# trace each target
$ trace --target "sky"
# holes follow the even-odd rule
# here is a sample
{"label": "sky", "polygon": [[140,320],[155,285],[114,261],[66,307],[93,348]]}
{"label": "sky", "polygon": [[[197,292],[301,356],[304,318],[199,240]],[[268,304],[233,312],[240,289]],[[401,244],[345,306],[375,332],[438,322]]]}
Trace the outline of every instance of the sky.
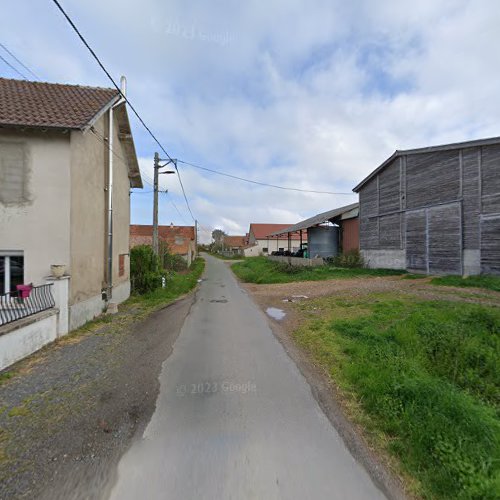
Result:
{"label": "sky", "polygon": [[[173,158],[261,182],[296,188],[346,194],[313,194],[267,188],[216,175],[179,163],[179,168],[193,215],[199,221],[201,241],[209,241],[212,228],[221,228],[229,234],[245,234],[250,222],[295,223],[314,214],[358,201],[351,189],[396,150],[500,136],[500,3],[496,0],[349,0],[249,0],[242,2],[227,0],[142,0],[138,3],[124,0],[59,0],[116,80],[126,74],[128,97]],[[44,81],[108,87],[109,81],[51,1],[1,0],[0,41]],[[153,156],[158,147],[130,113],[145,189],[132,191],[131,223],[151,224]],[[160,224],[193,224],[176,175],[159,176],[161,188],[159,212]],[[18,76],[0,60],[0,77]]]}

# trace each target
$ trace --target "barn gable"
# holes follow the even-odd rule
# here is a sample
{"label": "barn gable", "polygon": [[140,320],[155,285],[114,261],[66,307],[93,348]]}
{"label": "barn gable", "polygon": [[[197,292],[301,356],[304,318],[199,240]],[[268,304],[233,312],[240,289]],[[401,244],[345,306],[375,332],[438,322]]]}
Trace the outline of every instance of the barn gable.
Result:
{"label": "barn gable", "polygon": [[373,267],[405,268],[411,271],[439,274],[500,274],[500,137],[478,141],[404,151],[397,151],[354,189],[360,195],[360,248],[368,264]]}

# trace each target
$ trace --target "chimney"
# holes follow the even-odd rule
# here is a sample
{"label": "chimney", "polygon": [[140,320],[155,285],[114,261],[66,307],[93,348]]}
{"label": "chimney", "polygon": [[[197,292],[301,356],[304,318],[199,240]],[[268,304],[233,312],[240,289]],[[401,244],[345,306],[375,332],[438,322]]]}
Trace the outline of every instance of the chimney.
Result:
{"label": "chimney", "polygon": [[120,89],[123,96],[126,96],[127,86],[127,82],[126,77],[122,75],[120,79]]}

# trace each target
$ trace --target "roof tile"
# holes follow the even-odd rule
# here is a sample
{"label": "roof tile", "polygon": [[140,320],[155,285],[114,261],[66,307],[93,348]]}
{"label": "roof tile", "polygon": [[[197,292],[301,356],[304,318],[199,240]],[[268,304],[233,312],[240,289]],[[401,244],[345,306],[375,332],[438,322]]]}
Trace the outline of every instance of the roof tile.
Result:
{"label": "roof tile", "polygon": [[43,128],[81,129],[87,125],[97,113],[119,94],[115,89],[29,81],[0,78],[0,126],[17,126]]}

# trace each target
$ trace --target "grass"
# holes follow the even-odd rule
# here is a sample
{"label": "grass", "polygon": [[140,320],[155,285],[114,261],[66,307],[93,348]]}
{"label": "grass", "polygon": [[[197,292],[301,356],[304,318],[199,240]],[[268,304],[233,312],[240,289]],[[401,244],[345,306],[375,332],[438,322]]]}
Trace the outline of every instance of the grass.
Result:
{"label": "grass", "polygon": [[432,278],[431,284],[446,286],[463,287],[469,287],[482,288],[500,292],[500,277],[494,276],[478,275],[480,276],[470,276],[466,278],[463,278],[459,276],[447,276]]}
{"label": "grass", "polygon": [[192,290],[196,285],[203,272],[205,265],[205,261],[201,258],[197,258],[192,264],[188,271],[184,273],[175,273],[168,278],[165,288],[160,288],[142,295],[134,295],[127,301],[127,305],[140,305],[147,308],[153,308],[159,305],[165,305],[173,301]]}
{"label": "grass", "polygon": [[328,265],[313,267],[309,267],[289,266],[285,264],[271,261],[265,257],[250,257],[241,262],[233,264],[232,269],[241,281],[260,284],[284,283],[302,281],[312,281],[360,277],[365,276],[388,276],[405,274],[402,270],[377,269],[355,268],[345,268],[335,267]]}
{"label": "grass", "polygon": [[366,298],[347,301],[329,297],[299,305],[309,320],[294,333],[297,342],[310,353],[314,360],[326,369],[346,399],[346,407],[351,416],[365,427],[371,440],[391,454],[401,465],[402,470],[415,480],[415,493],[426,498],[500,499],[500,342],[500,309],[473,304],[439,301],[417,301],[384,295],[372,295]]}
{"label": "grass", "polygon": [[4,382],[12,378],[13,377],[13,373],[9,371],[5,371],[0,373],[0,385]]}

